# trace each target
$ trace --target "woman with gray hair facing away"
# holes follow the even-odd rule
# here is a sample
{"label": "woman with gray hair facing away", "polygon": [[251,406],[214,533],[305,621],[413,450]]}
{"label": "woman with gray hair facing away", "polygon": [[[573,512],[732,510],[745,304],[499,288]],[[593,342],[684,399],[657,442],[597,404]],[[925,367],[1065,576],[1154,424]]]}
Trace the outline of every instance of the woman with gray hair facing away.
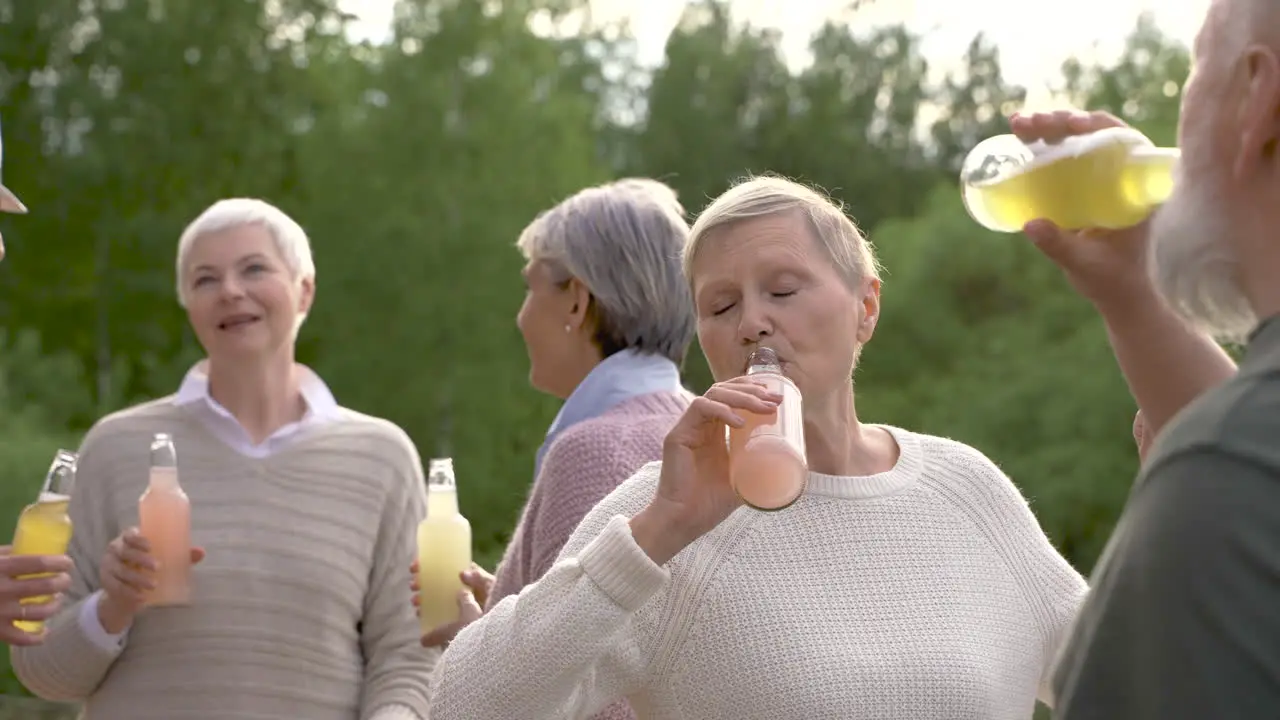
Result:
{"label": "woman with gray hair facing away", "polygon": [[[75,562],[68,606],[51,621],[45,645],[13,651],[14,670],[26,687],[45,699],[84,702],[86,720],[221,720],[228,718],[335,720],[427,720],[427,680],[437,653],[423,650],[402,572],[415,555],[416,526],[425,514],[425,486],[419,456],[406,434],[392,423],[340,407],[320,377],[295,361],[295,338],[314,300],[316,274],[307,235],[284,211],[257,199],[229,199],[214,204],[190,224],[179,239],[176,267],[178,297],[208,358],[192,368],[175,394],[109,415],[95,424],[82,443],[69,512],[75,528],[68,553]],[[149,446],[157,432],[172,436],[182,486],[190,499],[194,567],[189,605],[145,607],[157,564],[149,541],[138,532],[139,498],[148,484]]]}
{"label": "woman with gray hair facing away", "polygon": [[[433,630],[422,639],[425,646],[444,645],[488,608],[540,578],[552,564],[573,532],[590,509],[642,466],[661,457],[663,439],[693,398],[681,387],[679,366],[694,335],[693,309],[679,260],[689,231],[676,195],[669,187],[652,180],[628,179],[581,191],[538,217],[522,232],[517,244],[527,262],[523,273],[528,292],[516,320],[530,356],[530,383],[537,389],[565,400],[536,456],[533,484],[520,521],[494,578],[476,566],[462,576],[475,595],[460,603],[460,621]],[[610,707],[602,716],[630,717],[625,702]]]}
{"label": "woman with gray hair facing away", "polygon": [[[643,719],[676,720],[855,718],[862,720],[1027,720],[1038,696],[1047,702],[1051,661],[1086,592],[1085,581],[1053,548],[1017,488],[988,458],[961,443],[858,420],[851,379],[860,352],[872,336],[881,311],[879,269],[870,245],[840,208],[808,187],[768,176],[737,185],[713,202],[695,222],[685,256],[701,345],[717,383],[695,400],[665,438],[663,460],[646,466],[590,511],[543,579],[501,602],[453,640],[433,677],[433,720],[582,718],[622,695]],[[782,398],[744,372],[757,348],[773,349],[784,373],[801,391],[807,489],[792,505],[774,513],[746,508],[730,486],[726,428],[742,428],[750,415],[772,416]]]}

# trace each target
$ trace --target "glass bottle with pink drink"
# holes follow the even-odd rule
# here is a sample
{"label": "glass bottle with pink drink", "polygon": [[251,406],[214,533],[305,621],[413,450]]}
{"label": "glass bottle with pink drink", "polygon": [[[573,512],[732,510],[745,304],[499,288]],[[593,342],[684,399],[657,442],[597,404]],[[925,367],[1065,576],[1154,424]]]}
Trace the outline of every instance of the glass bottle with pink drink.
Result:
{"label": "glass bottle with pink drink", "polygon": [[776,352],[769,347],[759,347],[752,354],[748,363],[747,375],[783,397],[774,415],[763,415],[742,410],[736,411],[746,422],[742,428],[729,428],[730,482],[738,496],[749,506],[758,510],[773,511],[784,509],[799,499],[807,484],[808,473],[803,426],[801,393],[795,383],[784,375]]}
{"label": "glass bottle with pink drink", "polygon": [[152,442],[149,483],[139,501],[139,531],[151,544],[151,555],[159,566],[154,578],[156,585],[146,596],[146,606],[151,607],[189,604],[191,595],[190,578],[191,565],[190,502],[179,482],[175,448],[171,436],[164,433],[156,433]]}

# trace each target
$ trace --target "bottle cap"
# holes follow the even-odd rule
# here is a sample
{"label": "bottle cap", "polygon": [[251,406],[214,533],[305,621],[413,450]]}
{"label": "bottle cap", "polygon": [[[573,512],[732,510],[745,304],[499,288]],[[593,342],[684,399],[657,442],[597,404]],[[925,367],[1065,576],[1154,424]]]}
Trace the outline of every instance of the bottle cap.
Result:
{"label": "bottle cap", "polygon": [[150,461],[151,467],[157,467],[176,468],[176,451],[171,436],[167,433],[155,433],[150,448]]}
{"label": "bottle cap", "polygon": [[444,488],[456,488],[456,480],[454,472],[452,458],[433,458],[429,461],[427,483],[429,487]]}

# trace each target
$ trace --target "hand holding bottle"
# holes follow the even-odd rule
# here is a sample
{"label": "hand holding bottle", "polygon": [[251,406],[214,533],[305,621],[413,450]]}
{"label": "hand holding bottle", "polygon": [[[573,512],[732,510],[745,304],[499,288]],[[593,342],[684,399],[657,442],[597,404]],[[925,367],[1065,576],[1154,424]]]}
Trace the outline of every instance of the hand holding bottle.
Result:
{"label": "hand holding bottle", "polygon": [[[0,643],[16,646],[31,646],[43,642],[43,633],[29,633],[13,625],[14,621],[42,621],[54,616],[60,604],[59,594],[70,588],[71,580],[68,574],[74,565],[68,557],[61,555],[12,555],[10,546],[2,546],[0,550]],[[21,600],[39,597],[53,597],[50,601],[39,604],[20,605]],[[42,576],[18,579],[30,575]]]}
{"label": "hand holding bottle", "polygon": [[782,396],[746,376],[713,385],[704,395],[695,399],[667,435],[664,444],[662,469],[658,489],[652,502],[631,520],[631,529],[636,541],[655,563],[663,565],[689,544],[718,525],[743,503],[730,485],[726,427],[743,427],[746,423],[739,410],[766,416],[773,414],[782,400]]}
{"label": "hand holding bottle", "polygon": [[[473,562],[468,569],[459,574],[459,578],[467,588],[458,593],[458,617],[456,621],[439,625],[422,635],[421,644],[425,647],[443,647],[453,640],[461,630],[482,616],[495,580],[494,576]],[[420,604],[420,589],[418,561],[414,561],[410,569],[412,576],[410,586],[415,607]]]}
{"label": "hand holding bottle", "polygon": [[[1065,231],[1046,220],[1036,220],[1027,224],[1024,231],[1041,251],[1062,269],[1073,286],[1082,296],[1096,304],[1123,302],[1135,292],[1155,295],[1147,272],[1147,241],[1149,221],[1121,230],[1099,230]],[[1024,142],[1044,141],[1050,143],[1060,142],[1066,137],[1087,134],[1110,127],[1128,127],[1125,123],[1107,112],[1058,111],[1011,116],[1010,123],[1013,133]]]}
{"label": "hand holding bottle", "polygon": [[[98,615],[104,630],[112,634],[122,632],[131,624],[134,617],[146,602],[146,594],[155,588],[154,574],[159,565],[151,555],[151,545],[135,526],[126,530],[109,544],[100,567],[100,581],[104,594],[98,604]],[[191,564],[196,564],[204,558],[205,552],[200,548],[191,548]]]}

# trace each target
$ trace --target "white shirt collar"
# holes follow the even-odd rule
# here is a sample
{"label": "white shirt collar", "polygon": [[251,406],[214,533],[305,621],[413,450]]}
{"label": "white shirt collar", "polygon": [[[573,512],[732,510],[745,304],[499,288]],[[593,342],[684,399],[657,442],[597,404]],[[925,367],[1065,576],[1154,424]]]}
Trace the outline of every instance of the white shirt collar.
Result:
{"label": "white shirt collar", "polygon": [[300,421],[284,425],[260,444],[254,445],[248,433],[234,416],[210,395],[206,360],[201,360],[189,370],[173,399],[176,406],[194,406],[199,410],[202,421],[227,444],[242,454],[254,457],[264,457],[276,451],[285,440],[308,427],[333,421],[340,416],[340,408],[327,385],[311,369],[300,365],[300,391],[307,409]]}

